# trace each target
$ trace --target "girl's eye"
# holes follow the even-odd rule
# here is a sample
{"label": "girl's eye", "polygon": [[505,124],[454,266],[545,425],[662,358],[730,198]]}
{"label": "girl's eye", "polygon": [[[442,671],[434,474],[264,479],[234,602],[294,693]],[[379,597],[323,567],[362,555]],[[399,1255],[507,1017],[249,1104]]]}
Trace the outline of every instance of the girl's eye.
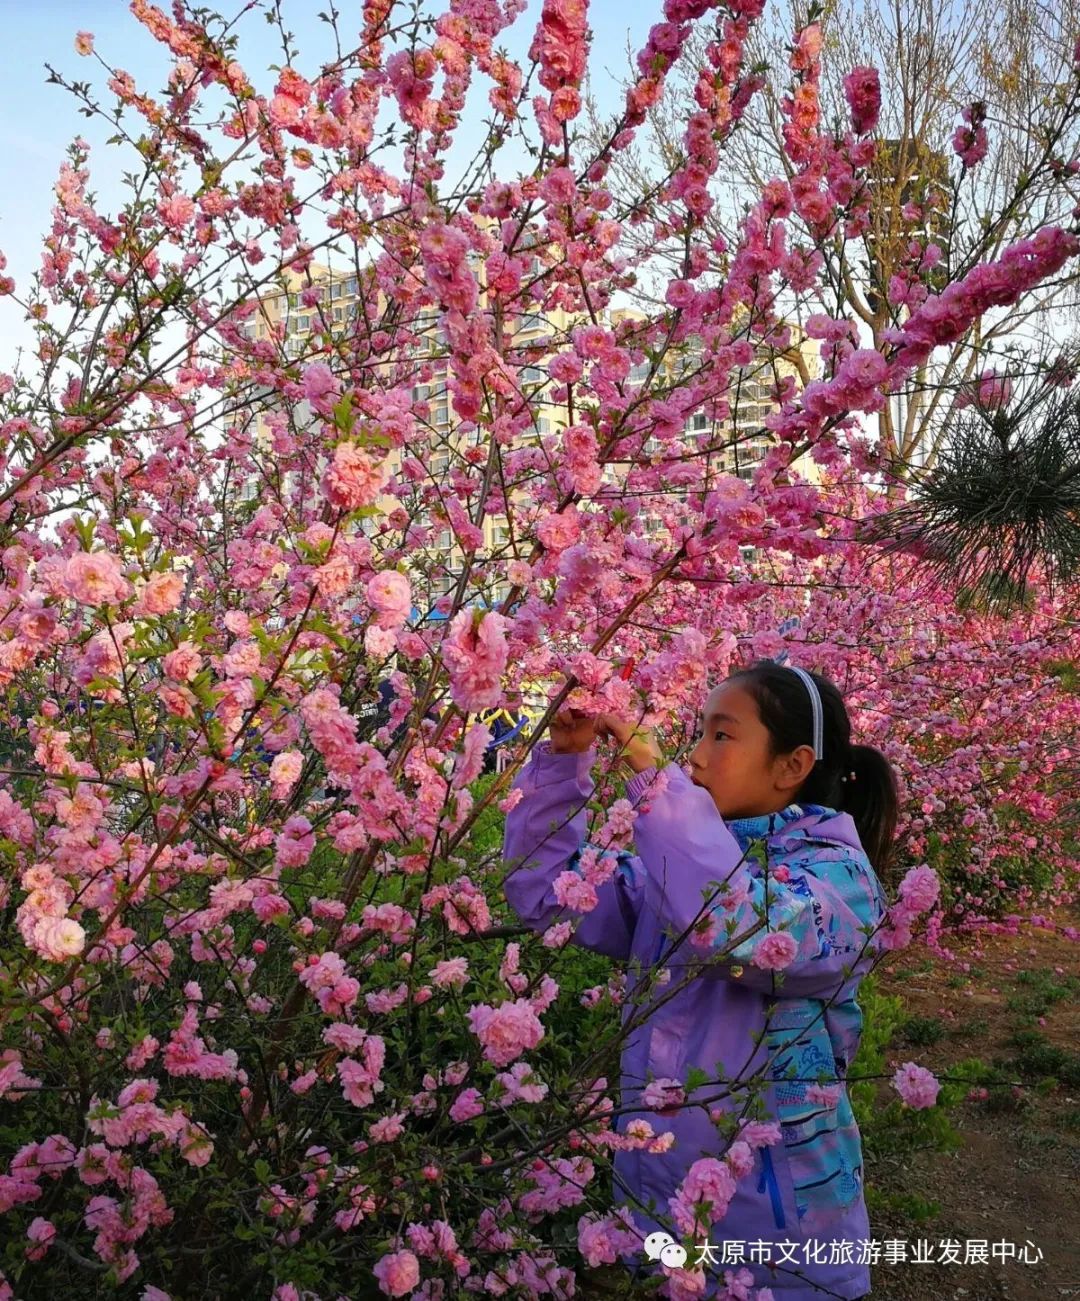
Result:
{"label": "girl's eye", "polygon": [[719,739],[728,735],[722,731],[718,731],[715,735],[715,739]]}

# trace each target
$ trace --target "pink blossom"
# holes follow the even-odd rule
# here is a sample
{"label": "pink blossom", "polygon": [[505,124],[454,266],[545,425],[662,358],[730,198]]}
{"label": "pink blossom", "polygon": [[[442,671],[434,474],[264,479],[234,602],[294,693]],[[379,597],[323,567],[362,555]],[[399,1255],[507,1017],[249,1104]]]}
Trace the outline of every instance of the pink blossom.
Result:
{"label": "pink blossom", "polygon": [[809,1102],[819,1104],[828,1109],[835,1109],[842,1095],[842,1087],[838,1085],[823,1085],[814,1083],[808,1086],[806,1093],[806,1097]]}
{"label": "pink blossom", "polygon": [[853,129],[857,135],[864,135],[874,130],[879,117],[881,104],[881,93],[878,71],[875,67],[860,66],[853,68],[843,80],[844,92],[851,112]]}
{"label": "pink blossom", "polygon": [[394,630],[380,627],[376,624],[369,624],[364,633],[364,645],[365,653],[372,658],[378,660],[385,659],[392,654],[399,642]]}
{"label": "pink blossom", "polygon": [[468,713],[498,705],[502,694],[501,679],[506,667],[509,650],[505,636],[506,618],[495,612],[480,612],[466,609],[459,612],[451,622],[449,631],[441,646],[443,659],[449,671],[452,697],[457,705]]}
{"label": "pink blossom", "polygon": [[537,534],[540,540],[548,550],[560,551],[570,546],[577,541],[581,531],[581,520],[575,509],[571,509],[553,513],[543,518],[537,526]]}
{"label": "pink blossom", "polygon": [[303,764],[303,754],[297,750],[287,750],[278,753],[272,762],[269,773],[272,797],[276,800],[284,800],[302,772]]}
{"label": "pink blossom", "polygon": [[765,970],[780,971],[790,966],[798,952],[798,944],[791,934],[785,931],[775,931],[769,933],[756,943],[751,959],[753,965]]}
{"label": "pink blossom", "polygon": [[370,1125],[368,1131],[370,1139],[374,1142],[387,1143],[396,1141],[405,1131],[404,1121],[406,1113],[401,1112],[381,1118]]}
{"label": "pink blossom", "polygon": [[697,297],[697,292],[691,282],[684,280],[672,280],[665,291],[665,301],[675,309],[684,309],[690,307],[695,301]]}
{"label": "pink blossom", "polygon": [[626,1208],[618,1208],[610,1215],[601,1217],[592,1213],[581,1217],[578,1222],[578,1250],[591,1269],[604,1264],[616,1264],[621,1256],[641,1250],[641,1236]]}
{"label": "pink blossom", "polygon": [[194,201],[187,195],[177,193],[158,199],[157,206],[158,212],[164,224],[172,230],[181,230],[193,220],[196,210]]}
{"label": "pink blossom", "polygon": [[429,974],[434,984],[440,987],[462,988],[468,979],[468,961],[464,956],[440,960],[432,969]]}
{"label": "pink blossom", "polygon": [[697,1233],[723,1218],[736,1191],[736,1181],[727,1163],[715,1158],[707,1157],[694,1161],[669,1204],[676,1224],[682,1233]]}
{"label": "pink blossom", "polygon": [[502,1085],[505,1091],[498,1101],[500,1105],[505,1106],[517,1101],[532,1103],[541,1102],[548,1093],[548,1086],[539,1079],[530,1065],[524,1062],[516,1062],[508,1072],[501,1072],[496,1077],[497,1082]]}
{"label": "pink blossom", "polygon": [[373,1272],[379,1283],[380,1290],[390,1297],[403,1296],[417,1288],[420,1280],[419,1260],[413,1252],[408,1250],[401,1250],[383,1255],[374,1266]]}
{"label": "pink blossom", "polygon": [[329,366],[321,361],[307,365],[304,369],[302,379],[302,388],[304,396],[314,409],[324,414],[328,413],[332,405],[328,400],[337,396],[339,385]]}
{"label": "pink blossom", "polygon": [[27,1237],[32,1245],[26,1249],[27,1258],[34,1261],[41,1260],[45,1255],[57,1232],[56,1227],[52,1222],[42,1217],[35,1217],[31,1222],[27,1230]]}
{"label": "pink blossom", "polygon": [[86,937],[83,927],[71,918],[46,918],[36,928],[34,934],[34,945],[42,955],[54,961],[62,961],[82,953],[85,947]]}
{"label": "pink blossom", "polygon": [[686,1093],[680,1081],[669,1078],[659,1078],[646,1084],[641,1094],[642,1104],[662,1115],[675,1115],[685,1101]]}
{"label": "pink blossom", "polygon": [[170,613],[180,605],[184,587],[183,574],[173,571],[154,573],[143,587],[132,609],[133,613],[138,616],[160,616]]}
{"label": "pink blossom", "polygon": [[525,999],[516,999],[495,1007],[485,1004],[474,1005],[467,1013],[470,1027],[484,1047],[486,1059],[499,1066],[507,1066],[523,1053],[535,1047],[544,1037],[545,1032],[531,1003]]}
{"label": "pink blossom", "polygon": [[81,56],[88,56],[92,54],[94,49],[94,37],[92,33],[84,30],[77,31],[74,43],[74,47],[77,53]]}
{"label": "pink blossom", "polygon": [[29,1076],[23,1071],[21,1057],[15,1049],[5,1049],[0,1054],[0,1099],[13,1102],[18,1101],[25,1097],[27,1092],[41,1087],[41,1082]]}
{"label": "pink blossom", "polygon": [[940,892],[940,882],[936,872],[923,864],[912,868],[906,873],[899,886],[898,893],[909,909],[918,914],[928,911],[938,900]]}
{"label": "pink blossom", "polygon": [[376,612],[379,627],[384,629],[399,628],[408,620],[412,605],[412,595],[408,577],[397,570],[386,570],[375,574],[368,580],[366,590],[369,601]]}
{"label": "pink blossom", "polygon": [[482,1114],[485,1109],[482,1097],[478,1090],[474,1088],[469,1088],[462,1091],[454,1101],[450,1108],[449,1114],[451,1119],[456,1123],[463,1123]]}
{"label": "pink blossom", "polygon": [[362,1055],[361,1060],[354,1057],[344,1058],[336,1064],[345,1099],[355,1106],[362,1107],[370,1106],[376,1094],[384,1089],[384,1082],[379,1078],[385,1061],[385,1044],[380,1036],[365,1034],[360,1050]]}
{"label": "pink blossom", "polygon": [[983,124],[986,114],[986,106],[980,101],[966,107],[961,114],[965,124],[958,127],[952,139],[953,148],[965,168],[975,167],[988,153],[988,139],[986,130]]}
{"label": "pink blossom", "polygon": [[237,642],[222,659],[222,667],[226,676],[230,678],[249,677],[257,672],[261,663],[261,653],[258,645],[254,640]]}
{"label": "pink blossom", "polygon": [[984,407],[1007,405],[1011,399],[1012,387],[1010,379],[991,370],[984,370],[978,382],[976,391],[979,404]]}
{"label": "pink blossom", "polygon": [[594,886],[575,871],[568,871],[559,874],[553,883],[553,892],[556,900],[561,906],[568,907],[578,912],[587,913],[593,910],[597,904],[597,894]]}
{"label": "pink blossom", "polygon": [[276,839],[276,855],[275,860],[278,866],[285,868],[293,868],[303,866],[309,859],[314,849],[315,841],[310,821],[305,816],[295,815],[286,821]]}
{"label": "pink blossom", "polygon": [[331,504],[341,510],[352,511],[374,503],[385,483],[387,472],[384,464],[375,462],[353,443],[340,443],[335,447],[332,461],[323,478],[323,490]]}
{"label": "pink blossom", "polygon": [[933,1106],[936,1102],[940,1089],[940,1083],[930,1071],[912,1062],[908,1062],[902,1065],[895,1073],[892,1082],[906,1105],[914,1109],[925,1109]]}
{"label": "pink blossom", "polygon": [[588,33],[586,0],[544,0],[539,25],[529,50],[529,57],[540,64],[539,82],[548,90],[554,92],[564,85],[578,85],[585,74]]}
{"label": "pink blossom", "polygon": [[198,650],[192,642],[186,640],[181,642],[177,648],[163,656],[162,665],[166,676],[178,682],[192,681],[197,675],[202,665],[202,659]]}
{"label": "pink blossom", "polygon": [[126,598],[130,591],[130,585],[122,575],[120,561],[112,554],[103,551],[93,552],[77,552],[68,559],[64,577],[66,590],[77,602],[92,606],[118,604]]}

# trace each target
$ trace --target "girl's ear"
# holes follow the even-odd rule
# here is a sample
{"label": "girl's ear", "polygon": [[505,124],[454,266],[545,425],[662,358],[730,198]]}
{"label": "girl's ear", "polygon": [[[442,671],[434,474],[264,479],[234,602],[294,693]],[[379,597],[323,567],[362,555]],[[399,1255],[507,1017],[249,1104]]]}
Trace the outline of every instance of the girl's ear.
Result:
{"label": "girl's ear", "polygon": [[786,792],[798,790],[808,777],[816,761],[813,747],[809,745],[800,745],[792,751],[776,757],[774,772],[774,782],[778,790]]}

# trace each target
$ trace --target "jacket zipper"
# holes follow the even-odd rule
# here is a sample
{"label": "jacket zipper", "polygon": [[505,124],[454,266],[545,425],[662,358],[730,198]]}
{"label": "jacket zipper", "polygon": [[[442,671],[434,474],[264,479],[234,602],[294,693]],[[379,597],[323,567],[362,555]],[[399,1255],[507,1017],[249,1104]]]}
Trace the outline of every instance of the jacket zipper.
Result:
{"label": "jacket zipper", "polygon": [[773,1167],[770,1150],[764,1146],[760,1151],[762,1159],[762,1173],[757,1190],[759,1194],[764,1192],[768,1187],[775,1223],[778,1228],[785,1228],[786,1224],[779,1187]]}

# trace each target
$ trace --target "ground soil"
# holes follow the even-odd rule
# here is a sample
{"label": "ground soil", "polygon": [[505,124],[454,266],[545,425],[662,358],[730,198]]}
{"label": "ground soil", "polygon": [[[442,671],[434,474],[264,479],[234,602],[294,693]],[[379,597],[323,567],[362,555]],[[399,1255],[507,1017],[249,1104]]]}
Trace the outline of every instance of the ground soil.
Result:
{"label": "ground soil", "polygon": [[[1075,1073],[1080,1051],[1080,944],[1057,933],[1027,928],[1022,938],[994,934],[949,941],[957,960],[928,959],[925,953],[906,955],[882,976],[886,991],[901,994],[908,1014],[918,1018],[913,1041],[902,1036],[889,1052],[897,1064],[910,1058],[942,1074],[958,1061],[975,1056],[1002,1067],[1023,1087],[996,1091],[994,1100],[965,1102],[954,1117],[962,1141],[955,1153],[919,1152],[907,1168],[888,1167],[869,1174],[887,1197],[913,1193],[931,1197],[940,1209],[921,1224],[888,1207],[874,1211],[872,1230],[877,1238],[982,1240],[1033,1245],[1043,1253],[1037,1265],[998,1260],[986,1265],[894,1264],[873,1270],[873,1297],[888,1301],[929,1301],[937,1298],[970,1301],[1043,1301],[1047,1298],[1080,1297],[1080,1082]],[[1045,1074],[1045,1063],[1029,1056],[1012,1039],[1018,1031],[1041,1035],[1044,1042],[1071,1055],[1059,1078]]]}
{"label": "ground soil", "polygon": [[[901,996],[907,1020],[888,1049],[888,1071],[911,1059],[945,1077],[958,1063],[975,1058],[998,1068],[1006,1084],[954,1108],[950,1117],[960,1139],[955,1151],[920,1151],[906,1161],[881,1159],[867,1168],[875,1192],[870,1231],[879,1242],[904,1240],[910,1254],[917,1239],[933,1244],[934,1264],[900,1263],[872,1267],[872,1301],[1043,1301],[1080,1296],[1080,943],[1054,931],[1026,927],[1023,937],[985,934],[948,938],[951,957],[929,956],[924,947],[896,955],[878,979],[884,992]],[[1043,1254],[1036,1264],[996,1259],[986,1264],[937,1264],[941,1241],[1008,1243]],[[590,1271],[579,1295],[609,1301],[638,1295],[621,1269]],[[1013,1040],[1018,1033],[1038,1036],[1044,1050],[1040,1061]],[[1064,1050],[1068,1060],[1058,1079],[1045,1069],[1054,1049]],[[1055,916],[1058,925],[1080,927],[1080,915]],[[934,1203],[913,1215],[908,1208],[917,1199]],[[882,1084],[882,1099],[895,1095],[888,1084]]]}

